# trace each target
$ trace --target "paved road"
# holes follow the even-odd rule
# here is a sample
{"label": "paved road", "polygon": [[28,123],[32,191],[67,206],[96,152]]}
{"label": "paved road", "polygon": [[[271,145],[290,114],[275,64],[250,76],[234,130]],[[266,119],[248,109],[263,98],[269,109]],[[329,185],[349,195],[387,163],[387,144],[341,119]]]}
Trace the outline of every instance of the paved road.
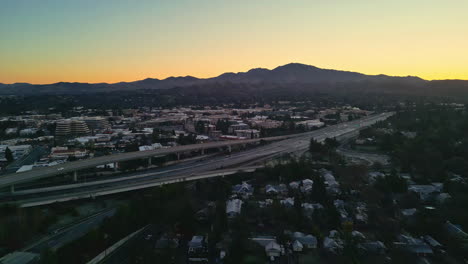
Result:
{"label": "paved road", "polygon": [[187,152],[196,151],[204,149],[218,148],[222,148],[231,146],[255,143],[262,141],[276,141],[299,136],[297,135],[289,135],[285,136],[273,137],[257,139],[238,140],[213,142],[172,147],[146,151],[140,151],[116,154],[105,156],[70,162],[49,167],[37,168],[33,170],[19,173],[12,173],[0,176],[0,188],[31,181],[55,176],[80,170],[90,168],[94,168],[99,165],[103,165],[111,163],[144,158]]}
{"label": "paved road", "polygon": [[126,241],[116,249],[111,252],[107,253],[107,256],[98,263],[103,264],[128,264],[132,263],[131,256],[135,252],[134,246],[142,247],[143,246],[148,248],[152,251],[154,248],[156,236],[155,237],[156,232],[154,227],[148,226],[142,229],[142,230]]}
{"label": "paved road", "polygon": [[51,234],[46,236],[35,243],[26,247],[21,251],[26,251],[40,254],[44,249],[49,249],[56,250],[62,246],[70,242],[75,240],[84,235],[90,230],[100,225],[102,221],[106,218],[111,216],[115,214],[116,210],[114,209],[110,209],[99,213],[86,218],[75,224],[69,227],[63,229],[57,230],[55,234]]}
{"label": "paved road", "polygon": [[150,187],[172,182],[195,179],[197,175],[213,175],[215,178],[224,169],[263,160],[269,158],[287,153],[301,153],[307,150],[311,138],[321,141],[327,138],[338,137],[346,135],[355,135],[359,130],[391,115],[392,114],[382,114],[353,122],[345,123],[302,134],[298,136],[258,147],[226,156],[218,156],[197,162],[195,161],[184,162],[177,165],[148,172],[140,172],[131,176],[85,183],[54,187],[52,191],[47,192],[43,189],[37,190],[37,193],[28,195],[20,194],[13,198],[21,204],[31,206],[52,201],[64,201],[72,199],[85,198],[114,193]]}
{"label": "paved road", "polygon": [[261,167],[259,165],[254,167],[249,167],[207,172],[188,175],[187,174],[170,176],[154,179],[147,179],[143,181],[135,182],[128,182],[106,186],[98,185],[92,186],[87,188],[61,191],[54,193],[42,193],[37,195],[33,198],[21,198],[9,203],[14,203],[22,207],[30,207],[43,205],[80,199],[94,198],[100,196],[136,190],[169,184],[188,181],[217,177],[222,177],[238,173],[239,171],[252,172]]}
{"label": "paved road", "polygon": [[385,166],[389,164],[390,160],[390,159],[387,155],[371,153],[361,152],[343,148],[340,148],[336,151],[346,157],[353,159],[356,159],[363,160],[370,164],[379,163]]}
{"label": "paved road", "polygon": [[[331,126],[310,132],[292,135],[255,139],[231,141],[214,142],[199,144],[188,145],[162,149],[117,154],[82,160],[44,168],[40,168],[30,171],[19,173],[5,175],[0,178],[0,188],[10,186],[16,184],[30,181],[54,176],[87,168],[93,168],[97,166],[110,163],[142,158],[147,158],[155,156],[200,150],[203,149],[229,147],[227,146],[239,145],[264,141],[277,142],[275,141],[284,142],[274,146],[278,149],[292,149],[293,151],[302,144],[308,144],[308,140],[313,137],[335,137],[345,133],[351,132],[385,119],[393,113],[384,113],[375,115],[356,120]],[[294,144],[295,147],[284,144]],[[265,151],[275,151],[270,148]]]}

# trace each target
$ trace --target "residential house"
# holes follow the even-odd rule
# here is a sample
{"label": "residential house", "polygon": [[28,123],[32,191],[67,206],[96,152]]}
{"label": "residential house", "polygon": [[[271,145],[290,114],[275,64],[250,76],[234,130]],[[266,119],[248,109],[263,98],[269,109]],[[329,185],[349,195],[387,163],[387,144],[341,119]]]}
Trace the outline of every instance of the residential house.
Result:
{"label": "residential house", "polygon": [[242,182],[242,184],[239,184],[232,187],[232,192],[235,194],[237,194],[243,197],[248,197],[252,195],[254,191],[254,189],[251,185],[246,182]]}
{"label": "residential house", "polygon": [[241,212],[242,205],[243,201],[239,199],[231,199],[233,200],[228,200],[226,204],[226,213],[228,218],[233,218],[239,215]]}
{"label": "residential house", "polygon": [[191,240],[191,241],[188,242],[188,259],[189,263],[208,263],[208,254],[207,241],[206,241],[204,236],[198,236],[200,235],[196,236],[193,236]]}
{"label": "residential house", "polygon": [[265,247],[265,251],[267,256],[271,259],[273,259],[277,257],[280,257],[282,252],[281,246],[275,241],[270,241]]}
{"label": "residential house", "polygon": [[400,212],[401,216],[405,218],[409,218],[415,215],[417,211],[417,209],[415,208],[410,208],[408,209],[404,209],[400,210]]}
{"label": "residential house", "polygon": [[444,246],[432,237],[428,235],[424,235],[426,236],[421,237],[432,249],[439,252],[444,249]]}
{"label": "residential house", "polygon": [[321,169],[320,172],[323,178],[324,178],[324,182],[326,186],[326,189],[329,194],[333,194],[333,195],[341,193],[340,192],[340,188],[339,184],[336,180],[332,173],[330,171],[323,169]]}
{"label": "residential house", "polygon": [[366,242],[360,243],[358,245],[358,250],[359,250],[366,254],[370,254],[383,255],[386,253],[387,249],[385,245],[380,241],[368,241],[370,242]]}
{"label": "residential house", "polygon": [[312,192],[313,185],[313,181],[310,179],[304,179],[303,181],[302,179],[302,184],[300,188],[302,193],[308,193]]}
{"label": "residential house", "polygon": [[442,192],[443,184],[439,183],[432,183],[434,184],[426,185],[411,185],[408,187],[408,191],[413,192],[417,194],[421,200],[426,201],[434,197],[438,194]]}
{"label": "residential house", "polygon": [[296,252],[302,252],[304,247],[300,241],[296,240],[295,240],[292,245],[293,251]]}
{"label": "residential house", "polygon": [[343,200],[334,200],[334,205],[340,215],[340,219],[342,223],[346,222],[351,221],[351,220],[348,213],[345,208],[345,204]]}
{"label": "residential house", "polygon": [[451,197],[452,196],[448,193],[441,193],[436,196],[436,201],[439,205],[443,204],[448,201]]}
{"label": "residential house", "polygon": [[296,190],[294,189],[299,189],[299,188],[301,184],[301,182],[299,181],[292,181],[294,182],[290,182],[289,185],[290,188]]}
{"label": "residential house", "polygon": [[419,256],[426,256],[431,255],[433,254],[433,250],[431,248],[427,243],[420,239],[415,238],[408,235],[399,235],[398,237],[398,241],[393,243],[395,248],[399,248],[400,249],[416,255]]}
{"label": "residential house", "polygon": [[272,205],[273,204],[273,200],[271,199],[266,199],[263,201],[259,201],[257,202],[260,208],[264,208]]}
{"label": "residential house", "polygon": [[367,206],[364,202],[358,202],[355,208],[355,219],[357,223],[362,224],[367,224],[368,221]]}
{"label": "residential house", "polygon": [[294,205],[294,197],[290,197],[280,200],[280,204],[281,204],[286,207],[293,207]]}
{"label": "residential house", "polygon": [[375,171],[371,172],[369,172],[368,175],[368,180],[370,184],[376,183],[374,182],[378,179],[376,178],[381,178],[385,177],[385,174],[381,172]]}
{"label": "residential house", "polygon": [[343,242],[341,239],[328,236],[329,237],[325,237],[323,241],[323,247],[328,253],[335,254],[335,255],[340,253],[343,250],[344,246]]}
{"label": "residential house", "polygon": [[256,237],[250,238],[250,240],[258,244],[263,247],[264,247],[268,244],[273,241],[276,241],[276,237],[274,236],[258,236]]}
{"label": "residential house", "polygon": [[315,210],[323,209],[324,207],[319,203],[302,203],[301,206],[306,216],[311,217]]}
{"label": "residential house", "polygon": [[285,184],[280,184],[278,185],[266,185],[265,189],[265,193],[269,195],[274,195],[283,194],[283,195],[288,193],[288,190]]}
{"label": "residential house", "polygon": [[461,227],[461,226],[453,224],[449,221],[447,221],[444,226],[449,235],[450,235],[453,237],[461,239],[468,239],[468,235]]}
{"label": "residential house", "polygon": [[163,250],[167,250],[169,248],[177,248],[179,245],[179,239],[173,237],[166,233],[165,233],[156,241],[155,245],[155,249]]}
{"label": "residential house", "polygon": [[360,232],[356,230],[353,230],[351,233],[352,237],[359,240],[364,240],[366,239],[365,235]]}
{"label": "residential house", "polygon": [[306,235],[300,232],[294,232],[293,234],[293,238],[295,241],[299,241],[303,246],[303,248],[310,249],[316,249],[317,247],[317,238],[314,236],[310,234]]}

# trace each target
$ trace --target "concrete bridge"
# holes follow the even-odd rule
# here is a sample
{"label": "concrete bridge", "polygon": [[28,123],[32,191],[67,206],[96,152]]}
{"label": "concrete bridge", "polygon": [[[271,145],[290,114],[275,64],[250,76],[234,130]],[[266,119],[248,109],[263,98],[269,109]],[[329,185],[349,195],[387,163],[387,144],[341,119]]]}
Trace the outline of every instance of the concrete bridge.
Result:
{"label": "concrete bridge", "polygon": [[146,151],[142,151],[123,153],[81,160],[53,166],[49,167],[38,168],[31,171],[9,174],[0,177],[0,188],[10,187],[12,192],[14,192],[14,185],[27,182],[56,176],[69,173],[73,173],[75,180],[77,177],[77,172],[84,169],[95,168],[96,166],[120,162],[137,159],[151,159],[151,157],[173,154],[179,155],[180,153],[196,151],[203,151],[208,149],[221,148],[226,148],[229,152],[233,146],[252,144],[257,144],[261,142],[268,142],[279,141],[296,138],[310,138],[319,134],[323,137],[336,137],[340,135],[357,131],[387,118],[394,113],[383,113],[348,122],[326,127],[318,130],[297,134],[282,136],[253,139],[213,142],[172,147]]}

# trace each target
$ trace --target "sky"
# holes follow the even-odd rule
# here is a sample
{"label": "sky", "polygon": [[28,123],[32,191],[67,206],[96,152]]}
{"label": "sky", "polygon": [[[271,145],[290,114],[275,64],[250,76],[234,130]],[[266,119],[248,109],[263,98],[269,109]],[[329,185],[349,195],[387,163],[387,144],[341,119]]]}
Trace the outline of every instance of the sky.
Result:
{"label": "sky", "polygon": [[468,0],[235,0],[136,0],[0,0],[0,83],[26,82],[40,84],[59,82],[115,82],[189,75],[202,78],[213,77],[225,72],[238,72],[260,67],[270,69],[292,62],[308,64],[323,68],[355,71],[370,74],[383,74],[403,76],[412,75],[428,79],[468,79]]}

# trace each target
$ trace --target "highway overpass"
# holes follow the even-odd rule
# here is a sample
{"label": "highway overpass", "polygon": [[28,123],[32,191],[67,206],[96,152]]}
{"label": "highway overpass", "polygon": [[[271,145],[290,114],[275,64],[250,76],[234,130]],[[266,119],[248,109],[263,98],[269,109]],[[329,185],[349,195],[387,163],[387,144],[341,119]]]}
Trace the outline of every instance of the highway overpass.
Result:
{"label": "highway overpass", "polygon": [[21,207],[31,207],[55,203],[59,202],[63,202],[81,199],[93,198],[100,196],[137,190],[151,187],[162,186],[162,185],[209,178],[218,177],[222,177],[242,172],[252,172],[264,166],[250,166],[239,168],[222,170],[218,171],[212,171],[204,173],[170,177],[157,179],[138,183],[121,185],[109,188],[104,188],[98,191],[94,190],[87,190],[79,192],[72,192],[74,193],[64,192],[63,194],[52,196],[44,196],[27,200],[23,200],[15,202]]}
{"label": "highway overpass", "polygon": [[[91,168],[101,165],[136,159],[143,159],[157,156],[203,150],[215,148],[226,148],[230,149],[232,146],[256,143],[262,141],[266,142],[281,141],[286,141],[289,139],[304,139],[308,140],[319,135],[321,139],[328,137],[337,137],[347,133],[356,132],[379,121],[387,118],[394,113],[385,113],[369,116],[364,118],[327,127],[314,131],[284,136],[272,137],[256,139],[240,140],[214,142],[199,144],[188,145],[145,151],[131,152],[111,155],[99,157],[76,161],[49,167],[39,168],[30,171],[5,175],[0,178],[0,188],[11,186],[12,187],[16,184],[52,177],[68,173],[75,173],[80,170]],[[284,146],[285,149],[291,146]],[[305,144],[301,140],[300,144]]]}
{"label": "highway overpass", "polygon": [[55,176],[68,173],[72,173],[83,169],[94,168],[97,166],[137,159],[142,159],[173,154],[217,148],[229,148],[233,146],[249,144],[264,141],[268,142],[287,139],[299,135],[290,135],[286,136],[272,137],[267,138],[255,139],[239,140],[225,141],[196,144],[179,146],[168,148],[163,148],[154,150],[130,152],[98,157],[61,164],[49,167],[44,167],[24,172],[8,174],[0,177],[0,188],[26,182]]}

